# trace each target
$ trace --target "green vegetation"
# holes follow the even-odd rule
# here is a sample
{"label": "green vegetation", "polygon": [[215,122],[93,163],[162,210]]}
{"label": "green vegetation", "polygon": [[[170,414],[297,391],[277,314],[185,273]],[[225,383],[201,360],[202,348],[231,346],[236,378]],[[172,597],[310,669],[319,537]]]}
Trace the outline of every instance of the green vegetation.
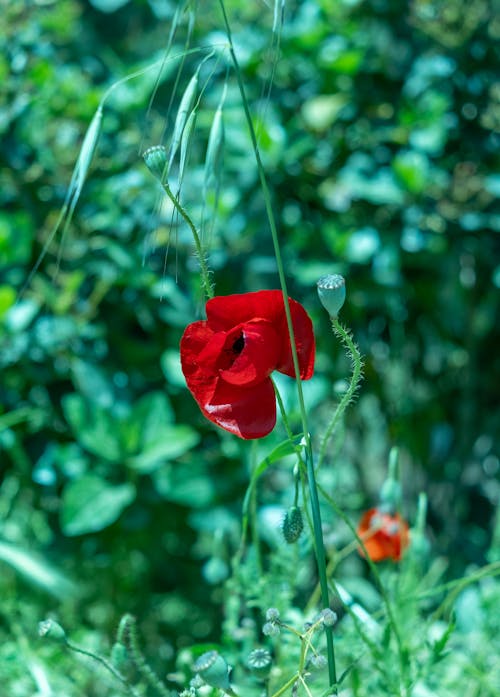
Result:
{"label": "green vegetation", "polygon": [[[499,696],[500,549],[498,424],[499,340],[498,174],[500,21],[488,0],[303,0],[296,2],[161,0],[10,0],[2,4],[0,116],[0,682],[8,697],[102,697],[166,695],[321,696],[331,695],[331,634],[341,697]],[[179,360],[179,341],[187,325],[202,318],[207,296],[280,288],[279,254],[288,293],[308,311],[316,338],[315,374],[303,384],[304,410],[293,378],[272,374],[287,418],[262,440],[243,441],[206,421],[186,387]],[[360,555],[356,529],[363,512],[380,505],[394,506],[410,524],[410,543],[401,560],[375,563]],[[347,300],[333,326],[317,298],[316,281],[331,272],[346,277]],[[321,536],[326,551],[327,593],[337,618],[324,612],[315,554]],[[310,507],[315,476],[323,528]],[[360,366],[350,332],[363,357],[363,380],[358,384]],[[230,52],[224,10],[235,47]]]}

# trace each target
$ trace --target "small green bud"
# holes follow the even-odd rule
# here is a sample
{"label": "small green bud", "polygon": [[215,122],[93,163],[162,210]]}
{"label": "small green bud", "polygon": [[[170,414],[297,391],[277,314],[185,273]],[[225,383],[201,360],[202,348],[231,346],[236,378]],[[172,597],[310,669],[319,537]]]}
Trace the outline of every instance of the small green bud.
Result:
{"label": "small green bud", "polygon": [[119,642],[115,642],[112,647],[110,656],[112,665],[118,669],[120,669],[127,664],[129,659],[128,654],[126,647],[123,643]]}
{"label": "small green bud", "polygon": [[304,526],[301,509],[293,505],[286,513],[282,525],[282,530],[285,541],[289,544],[292,544],[298,540],[303,530]]}
{"label": "small green bud", "polygon": [[338,274],[330,274],[321,277],[317,282],[318,295],[322,304],[332,318],[337,318],[338,314],[344,303],[346,298],[346,287],[344,277]]}
{"label": "small green bud", "polygon": [[338,617],[336,613],[329,608],[327,608],[321,611],[321,618],[325,626],[332,627],[337,621]]}
{"label": "small green bud", "polygon": [[225,660],[216,650],[212,650],[201,655],[194,664],[193,669],[201,676],[205,683],[212,687],[215,687],[224,690],[230,690],[229,674],[230,670]]}
{"label": "small green bud", "polygon": [[266,620],[270,622],[277,622],[280,618],[280,613],[278,609],[273,607],[270,607],[266,612]]}
{"label": "small green bud", "polygon": [[400,483],[395,479],[389,477],[383,482],[380,493],[380,500],[384,509],[393,514],[399,507],[402,495]]}
{"label": "small green bud", "polygon": [[143,158],[147,167],[151,172],[160,182],[165,180],[167,172],[167,163],[168,165],[167,151],[165,147],[160,145],[152,146],[143,153]]}
{"label": "small green bud", "polygon": [[266,649],[260,648],[252,651],[249,655],[247,660],[247,664],[249,668],[255,676],[261,679],[267,678],[271,669],[272,660],[270,652]]}
{"label": "small green bud", "polygon": [[67,640],[65,631],[58,623],[51,619],[48,619],[43,621],[38,624],[38,632],[40,637],[47,637],[61,643],[66,643]]}
{"label": "small green bud", "polygon": [[324,655],[320,654],[316,654],[311,656],[309,660],[309,664],[311,668],[318,670],[323,669],[327,664],[327,660]]}
{"label": "small green bud", "polygon": [[263,625],[262,630],[263,634],[267,636],[276,636],[280,634],[280,629],[279,625],[273,622],[267,622]]}

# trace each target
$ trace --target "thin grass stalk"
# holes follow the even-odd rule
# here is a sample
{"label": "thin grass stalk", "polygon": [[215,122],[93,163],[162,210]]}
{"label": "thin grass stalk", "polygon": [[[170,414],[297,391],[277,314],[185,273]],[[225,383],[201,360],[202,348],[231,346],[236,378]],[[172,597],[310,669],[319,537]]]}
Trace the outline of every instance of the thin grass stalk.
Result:
{"label": "thin grass stalk", "polygon": [[[311,440],[309,433],[298,358],[288,297],[287,287],[270,192],[261,158],[256,136],[239,65],[234,48],[230,26],[223,0],[219,0],[229,44],[229,50],[234,67],[255,156],[264,198],[267,215],[270,227],[280,283],[283,295],[285,312],[290,339],[297,386],[297,391],[306,447],[306,462],[313,522],[317,563],[322,595],[322,603],[325,608],[329,607],[329,592],[326,573],[326,561],[322,529],[320,508],[314,468]],[[335,694],[338,694],[332,627],[326,627],[328,666],[330,684]]]}

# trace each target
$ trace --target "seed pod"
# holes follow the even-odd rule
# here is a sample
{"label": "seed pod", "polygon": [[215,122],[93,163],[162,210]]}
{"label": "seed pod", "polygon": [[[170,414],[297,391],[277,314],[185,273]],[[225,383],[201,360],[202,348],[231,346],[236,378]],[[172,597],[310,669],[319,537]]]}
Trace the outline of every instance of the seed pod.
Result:
{"label": "seed pod", "polygon": [[38,632],[40,637],[48,637],[51,639],[61,643],[66,643],[66,635],[64,629],[58,623],[51,619],[48,619],[43,621],[38,624]]}
{"label": "seed pod", "polygon": [[339,312],[345,301],[346,295],[345,278],[338,274],[330,274],[321,277],[317,283],[318,295],[321,302],[329,314],[333,319],[337,318]]}
{"label": "seed pod", "polygon": [[301,509],[293,505],[286,513],[282,525],[282,530],[285,541],[289,544],[293,544],[299,539],[304,527],[303,519]]}
{"label": "seed pod", "polygon": [[226,691],[230,690],[229,673],[229,667],[224,659],[216,650],[212,650],[201,655],[194,664],[193,668],[202,678],[206,684]]}
{"label": "seed pod", "polygon": [[144,152],[143,157],[146,165],[153,175],[161,182],[165,180],[167,173],[167,156],[166,147],[159,145],[151,147]]}
{"label": "seed pod", "polygon": [[272,660],[270,652],[266,649],[260,648],[252,651],[249,655],[247,661],[247,665],[255,676],[261,679],[267,678],[271,669]]}

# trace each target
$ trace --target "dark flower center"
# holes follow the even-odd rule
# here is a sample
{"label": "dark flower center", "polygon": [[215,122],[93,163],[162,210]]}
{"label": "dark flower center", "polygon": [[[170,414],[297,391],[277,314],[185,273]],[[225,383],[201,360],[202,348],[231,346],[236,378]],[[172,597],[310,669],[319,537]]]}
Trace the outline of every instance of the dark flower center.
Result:
{"label": "dark flower center", "polygon": [[235,340],[232,346],[232,350],[235,354],[239,355],[243,349],[245,344],[243,333],[241,333],[239,337]]}

